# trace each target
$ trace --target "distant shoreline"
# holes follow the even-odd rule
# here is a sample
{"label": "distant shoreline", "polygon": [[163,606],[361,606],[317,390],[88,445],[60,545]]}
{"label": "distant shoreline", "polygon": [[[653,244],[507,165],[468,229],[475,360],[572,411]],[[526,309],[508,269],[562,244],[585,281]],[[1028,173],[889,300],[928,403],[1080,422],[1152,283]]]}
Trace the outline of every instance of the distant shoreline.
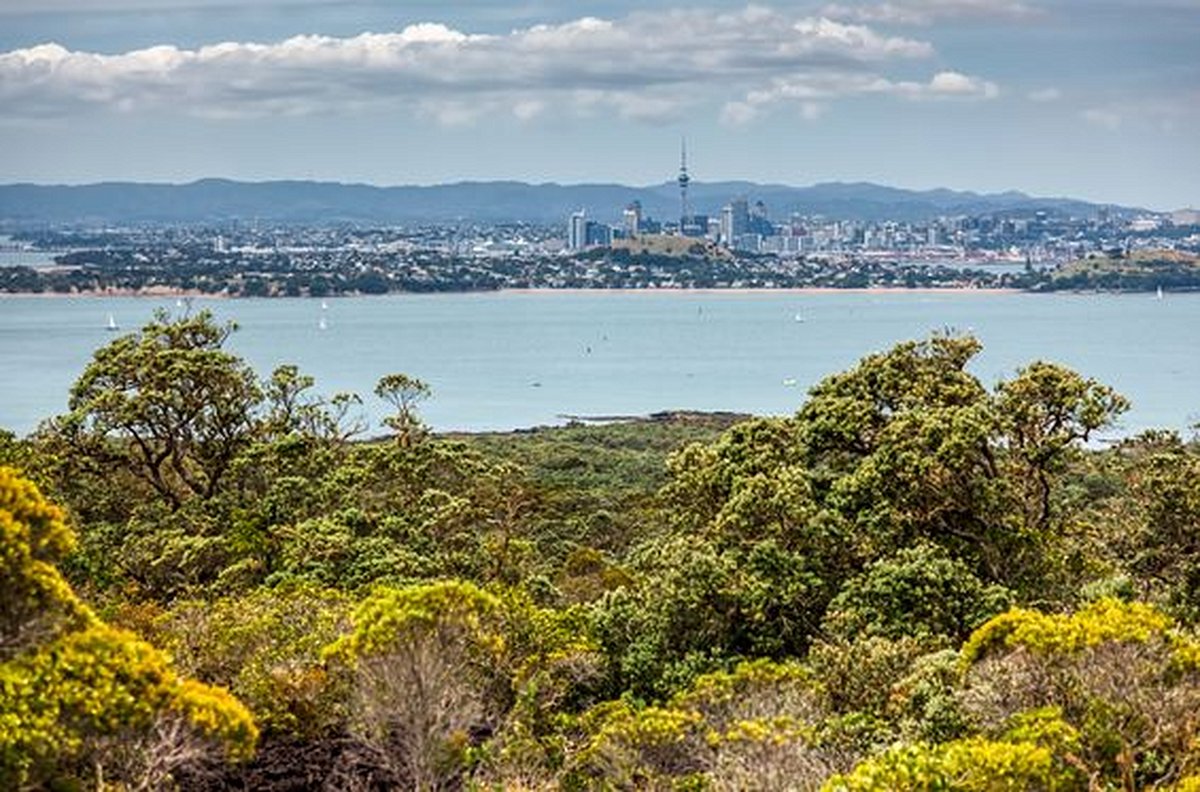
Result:
{"label": "distant shoreline", "polygon": [[145,289],[113,289],[67,292],[46,291],[40,292],[19,291],[9,292],[0,292],[0,297],[29,297],[55,299],[60,298],[96,298],[119,297],[150,298],[198,298],[219,300],[242,299],[226,294],[201,292],[197,290],[176,289],[168,287],[150,287]]}
{"label": "distant shoreline", "polygon": [[974,293],[988,294],[1009,293],[1027,293],[1027,290],[1013,288],[956,286],[950,287],[906,287],[888,286],[866,287],[814,287],[788,287],[772,288],[760,287],[716,288],[682,288],[678,289],[650,288],[644,289],[562,288],[502,289],[498,292],[525,294],[538,294],[560,292],[595,294],[718,294],[724,293],[743,294],[816,294],[861,293],[879,294],[884,293]]}
{"label": "distant shoreline", "polygon": [[491,290],[440,291],[432,292],[390,292],[386,294],[333,294],[320,297],[298,296],[293,297],[279,296],[252,297],[160,287],[144,289],[115,289],[72,292],[0,292],[0,298],[9,297],[60,299],[65,298],[191,298],[218,300],[274,300],[278,299],[335,300],[350,298],[377,298],[399,296],[480,295],[493,294],[529,294],[548,295],[564,293],[577,294],[615,295],[638,294],[825,294],[848,293],[878,294],[891,293],[915,293],[919,294],[952,293],[1006,294],[1033,293],[1027,290],[1014,288],[953,286],[947,287],[913,287],[891,286],[861,287],[812,287],[651,288],[587,288],[567,287],[506,288]]}

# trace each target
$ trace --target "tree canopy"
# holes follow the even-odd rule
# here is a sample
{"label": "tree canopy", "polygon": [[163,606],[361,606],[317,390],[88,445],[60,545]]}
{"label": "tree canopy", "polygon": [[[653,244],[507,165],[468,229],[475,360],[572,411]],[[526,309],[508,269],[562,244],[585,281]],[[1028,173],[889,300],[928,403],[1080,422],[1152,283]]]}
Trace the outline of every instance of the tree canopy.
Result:
{"label": "tree canopy", "polygon": [[603,426],[577,424],[504,434],[443,435],[426,428],[415,410],[433,394],[421,379],[398,373],[382,376],[375,394],[391,405],[390,438],[363,439],[356,394],[321,395],[313,378],[284,365],[262,380],[225,347],[233,330],[203,313],[155,320],[99,350],[71,392],[70,411],[26,439],[0,433],[0,476],[0,787],[10,788],[353,789],[1200,790],[1200,444],[1163,431],[1097,444],[1129,404],[1109,387],[1060,365],[1036,361],[991,385],[972,374],[978,339],[942,334],[895,345],[817,383],[791,416],[673,415]]}

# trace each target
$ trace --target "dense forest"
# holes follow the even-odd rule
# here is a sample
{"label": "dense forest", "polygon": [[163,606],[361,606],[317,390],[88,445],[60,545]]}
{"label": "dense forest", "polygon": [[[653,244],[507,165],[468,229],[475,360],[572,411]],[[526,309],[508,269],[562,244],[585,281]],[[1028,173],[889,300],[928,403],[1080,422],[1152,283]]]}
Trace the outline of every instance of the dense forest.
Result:
{"label": "dense forest", "polygon": [[202,313],[157,318],[98,350],[69,393],[69,410],[26,437],[0,434],[0,788],[86,790],[590,790],[1200,790],[1200,449],[1195,440],[1155,431],[1105,445],[1095,440],[1129,405],[1113,389],[1053,363],[1035,362],[990,388],[968,371],[981,346],[972,336],[935,335],[871,355],[815,385],[791,417],[676,415],[603,426],[574,425],[506,434],[446,436],[429,432],[418,412],[430,389],[407,374],[385,374],[372,395],[393,407],[384,437],[368,438],[351,393],[324,398],[304,372],[285,366],[262,378],[223,346],[233,329]]}

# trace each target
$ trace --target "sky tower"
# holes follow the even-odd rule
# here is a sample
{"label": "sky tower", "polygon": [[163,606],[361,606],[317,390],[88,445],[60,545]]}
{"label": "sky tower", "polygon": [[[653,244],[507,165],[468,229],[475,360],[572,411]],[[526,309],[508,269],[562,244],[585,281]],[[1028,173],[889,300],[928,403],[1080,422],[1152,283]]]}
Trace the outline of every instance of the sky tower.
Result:
{"label": "sky tower", "polygon": [[691,216],[688,198],[688,187],[691,180],[687,168],[687,163],[686,138],[681,138],[681,161],[679,174],[677,179],[680,189],[681,204],[680,231],[681,236]]}

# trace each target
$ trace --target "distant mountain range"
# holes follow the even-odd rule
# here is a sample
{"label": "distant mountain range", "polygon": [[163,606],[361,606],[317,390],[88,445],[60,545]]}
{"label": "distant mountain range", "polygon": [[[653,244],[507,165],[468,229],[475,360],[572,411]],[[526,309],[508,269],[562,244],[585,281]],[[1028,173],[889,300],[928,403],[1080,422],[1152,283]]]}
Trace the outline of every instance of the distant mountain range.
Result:
{"label": "distant mountain range", "polygon": [[[663,220],[676,220],[680,212],[678,187],[672,182],[640,188],[611,184],[530,184],[510,181],[468,182],[431,186],[377,186],[306,181],[243,182],[220,179],[206,179],[182,185],[113,182],[76,186],[18,184],[0,185],[0,225],[130,223],[216,223],[234,220],[297,223],[398,223],[464,221],[498,222],[503,221],[560,222],[581,208],[597,220],[617,222],[624,207],[636,200],[642,202],[643,214]],[[1045,211],[1081,216],[1096,213],[1102,206],[1067,198],[1037,198],[1018,192],[983,194],[943,189],[916,191],[865,183],[828,183],[800,187],[740,182],[691,183],[690,199],[694,212],[716,216],[727,201],[740,196],[752,202],[762,200],[774,218],[797,212],[840,219],[916,221],[942,215]],[[1130,207],[1108,206],[1114,212],[1138,212]]]}

